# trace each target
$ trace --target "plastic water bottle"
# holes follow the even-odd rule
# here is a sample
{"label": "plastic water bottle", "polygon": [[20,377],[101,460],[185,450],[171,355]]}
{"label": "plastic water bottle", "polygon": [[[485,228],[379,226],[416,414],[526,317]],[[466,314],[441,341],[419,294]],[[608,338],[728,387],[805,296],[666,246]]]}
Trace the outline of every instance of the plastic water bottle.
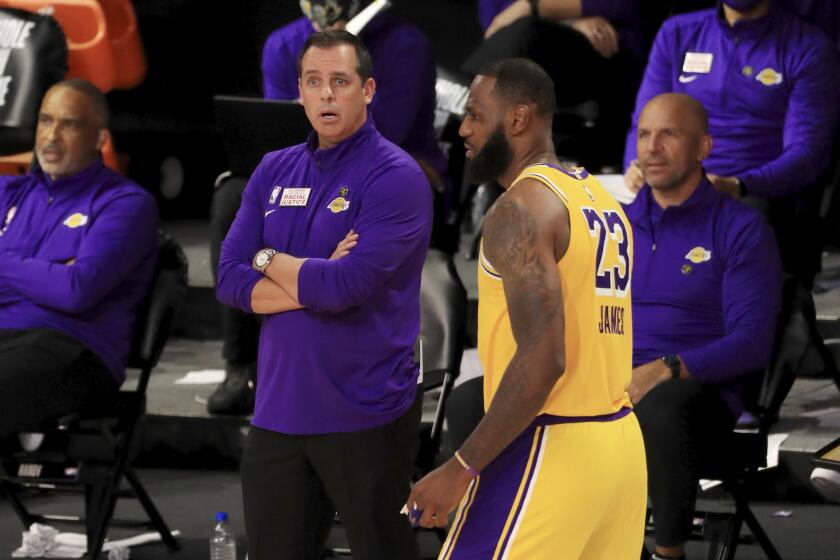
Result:
{"label": "plastic water bottle", "polygon": [[236,543],[235,538],[228,525],[228,516],[227,512],[217,512],[215,516],[216,524],[215,528],[210,538],[210,560],[236,560]]}

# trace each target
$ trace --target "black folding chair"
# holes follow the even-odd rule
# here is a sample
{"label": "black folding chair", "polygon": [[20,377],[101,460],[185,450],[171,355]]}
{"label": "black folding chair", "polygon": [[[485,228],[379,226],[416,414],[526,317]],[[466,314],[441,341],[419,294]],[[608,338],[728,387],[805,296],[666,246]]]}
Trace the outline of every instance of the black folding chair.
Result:
{"label": "black folding chair", "polygon": [[[141,369],[136,389],[120,391],[114,401],[65,416],[44,426],[33,427],[32,431],[45,434],[43,449],[19,452],[3,460],[4,469],[0,471],[0,484],[25,529],[33,523],[77,523],[86,526],[88,558],[96,558],[102,550],[108,526],[141,527],[156,530],[171,551],[180,548],[131,466],[140,442],[138,436],[146,408],[146,391],[151,373],[157,363],[166,342],[175,313],[185,294],[187,283],[187,261],[182,249],[171,239],[161,233],[156,270],[148,293],[135,321],[128,367]],[[34,514],[27,509],[22,498],[27,489],[85,492],[85,517],[78,517]],[[141,521],[112,520],[117,497],[134,497],[139,501],[149,519]],[[121,490],[123,476],[128,483],[128,488]],[[46,445],[56,440],[59,445]]]}
{"label": "black folding chair", "polygon": [[[705,519],[701,530],[691,537],[697,540],[705,539],[710,542],[707,560],[733,560],[738,544],[752,541],[739,533],[744,523],[769,560],[780,560],[781,557],[752,511],[749,502],[752,487],[756,484],[756,475],[766,464],[770,428],[779,419],[779,409],[813,343],[813,302],[809,292],[791,278],[785,282],[783,299],[784,305],[780,315],[770,361],[761,380],[756,405],[750,409],[757,419],[757,428],[748,432],[738,428],[720,442],[719,451],[701,470],[700,478],[721,481],[726,492],[734,499],[734,512],[696,512]],[[653,525],[648,523],[647,532],[652,533]],[[649,557],[644,550],[642,558]]]}
{"label": "black folding chair", "polygon": [[458,275],[452,258],[441,251],[430,249],[427,255],[422,273],[420,300],[421,312],[420,340],[422,344],[423,392],[440,391],[432,423],[421,423],[420,447],[416,463],[420,475],[433,470],[439,449],[446,402],[458,375],[465,341],[467,297],[466,291]]}

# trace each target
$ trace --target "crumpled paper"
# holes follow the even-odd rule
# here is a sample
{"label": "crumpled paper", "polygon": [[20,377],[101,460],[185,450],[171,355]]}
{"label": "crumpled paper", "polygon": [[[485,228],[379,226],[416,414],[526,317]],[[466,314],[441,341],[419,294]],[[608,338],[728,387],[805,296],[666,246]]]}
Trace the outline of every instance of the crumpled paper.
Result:
{"label": "crumpled paper", "polygon": [[[11,553],[13,558],[37,557],[50,558],[80,558],[85,554],[87,547],[87,540],[85,535],[77,533],[60,533],[53,527],[43,524],[33,523],[28,531],[22,532],[22,545]],[[108,552],[108,560],[129,560],[131,551],[125,546],[114,543],[105,543],[103,550]]]}

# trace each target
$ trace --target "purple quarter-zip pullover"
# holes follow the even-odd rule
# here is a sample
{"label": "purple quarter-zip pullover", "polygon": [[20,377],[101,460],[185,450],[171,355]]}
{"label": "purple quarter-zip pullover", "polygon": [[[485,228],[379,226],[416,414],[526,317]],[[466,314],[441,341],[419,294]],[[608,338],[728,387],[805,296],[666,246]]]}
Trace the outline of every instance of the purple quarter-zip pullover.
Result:
{"label": "purple quarter-zip pullover", "polygon": [[110,170],[98,161],[77,174],[52,181],[41,169],[19,177],[0,177],[0,329],[48,328],[57,330],[76,338],[100,358],[119,383],[123,382],[135,311],[145,294],[155,266],[158,220],[157,206],[152,196],[135,183]]}
{"label": "purple quarter-zip pullover", "polygon": [[634,237],[633,289],[632,294],[634,334],[633,367],[639,366],[669,354],[679,354],[692,376],[702,383],[715,384],[736,418],[743,409],[743,377],[764,367],[770,355],[781,296],[782,270],[773,234],[763,217],[755,210],[715,190],[705,177],[685,203],[663,210],[654,200],[649,186],[645,185],[625,211],[632,225]]}
{"label": "purple quarter-zip pullover", "polygon": [[[384,13],[374,18],[359,35],[369,50],[373,61],[373,76],[378,88],[369,112],[375,117],[380,133],[413,156],[423,160],[441,176],[445,174],[447,165],[445,157],[437,144],[434,130],[435,90],[436,71],[431,43],[416,27],[399,21]],[[274,31],[265,42],[262,61],[264,96],[269,99],[296,100],[299,96],[296,60],[305,42],[315,31],[310,21],[302,17]]]}
{"label": "purple quarter-zip pullover", "polygon": [[[250,266],[257,251],[268,246],[293,256],[308,258],[299,272],[298,297],[305,309],[267,315],[260,334],[256,404],[252,424],[258,427],[287,434],[310,434],[355,431],[381,426],[401,416],[413,403],[418,372],[413,360],[413,345],[419,331],[419,281],[428,245],[432,218],[430,185],[412,157],[380,135],[370,117],[357,132],[331,149],[320,150],[314,131],[307,143],[267,154],[250,179],[239,210],[221,249],[217,294],[223,303],[251,312],[251,290],[263,276]],[[328,261],[335,247],[351,228],[359,234],[359,244],[343,259]]]}
{"label": "purple quarter-zip pullover", "polygon": [[655,40],[638,94],[631,128],[627,137],[624,162],[625,170],[636,156],[636,123],[646,103],[658,94],[672,92],[688,94],[702,103],[709,115],[709,129],[715,145],[704,164],[710,173],[722,176],[736,176],[745,184],[748,194],[772,198],[790,195],[812,184],[827,165],[840,107],[840,62],[828,38],[818,29],[774,5],[766,16],[753,20],[740,21],[731,28],[716,8],[674,16],[664,22]]}

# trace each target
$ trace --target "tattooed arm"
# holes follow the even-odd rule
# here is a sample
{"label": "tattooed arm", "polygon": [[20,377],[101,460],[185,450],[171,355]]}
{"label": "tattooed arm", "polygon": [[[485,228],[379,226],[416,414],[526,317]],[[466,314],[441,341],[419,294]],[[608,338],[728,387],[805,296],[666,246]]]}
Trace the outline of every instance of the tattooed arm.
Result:
{"label": "tattooed arm", "polygon": [[[509,445],[533,420],[564,370],[565,363],[563,306],[561,285],[556,264],[569,246],[569,213],[556,196],[535,180],[526,179],[500,197],[487,216],[484,227],[483,253],[502,278],[517,350],[505,372],[499,387],[485,416],[460,449],[461,456],[473,468],[481,470]],[[409,506],[416,502],[424,512],[420,520],[422,526],[445,526],[447,514],[459,503],[470,480],[468,473],[454,458],[417,483],[408,502]]]}

